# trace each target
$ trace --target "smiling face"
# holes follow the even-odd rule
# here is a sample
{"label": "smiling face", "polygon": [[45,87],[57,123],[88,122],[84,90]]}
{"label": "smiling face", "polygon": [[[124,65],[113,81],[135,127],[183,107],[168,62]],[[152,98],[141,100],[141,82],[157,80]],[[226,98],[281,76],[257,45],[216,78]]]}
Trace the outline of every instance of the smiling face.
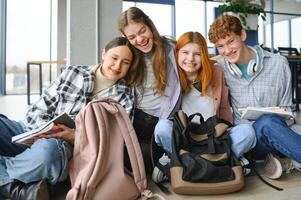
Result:
{"label": "smiling face", "polygon": [[106,53],[103,49],[102,57],[103,61],[103,65],[101,69],[102,70],[102,74],[111,80],[116,81],[124,77],[127,73],[132,62],[133,57],[132,53],[128,47],[126,46],[119,46],[109,49]]}
{"label": "smiling face", "polygon": [[142,22],[136,23],[137,22],[133,22],[124,27],[123,32],[133,46],[138,49],[144,53],[148,53],[152,50],[153,46],[153,34],[151,30],[147,25]]}
{"label": "smiling face", "polygon": [[195,75],[201,67],[201,55],[199,47],[199,45],[195,43],[187,43],[187,44],[178,50],[178,64],[184,71],[186,75],[191,76]]}
{"label": "smiling face", "polygon": [[244,63],[244,56],[243,54],[245,46],[244,42],[246,38],[246,34],[244,30],[242,30],[240,35],[238,35],[232,32],[232,33],[224,38],[220,39],[219,38],[215,44],[215,45],[217,48],[220,55],[222,56],[231,63],[234,64],[239,64]]}

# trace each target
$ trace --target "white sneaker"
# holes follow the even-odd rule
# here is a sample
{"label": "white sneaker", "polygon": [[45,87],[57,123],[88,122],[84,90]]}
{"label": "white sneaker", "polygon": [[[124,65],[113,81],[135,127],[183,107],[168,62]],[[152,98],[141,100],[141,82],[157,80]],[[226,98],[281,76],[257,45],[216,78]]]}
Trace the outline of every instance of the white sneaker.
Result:
{"label": "white sneaker", "polygon": [[[279,178],[282,174],[282,172],[289,173],[294,170],[301,171],[301,163],[299,163],[287,157],[281,157],[274,155],[273,156],[270,152],[267,157],[265,161],[264,167],[264,171],[266,174],[268,178],[275,179]],[[280,168],[279,166],[280,163]],[[280,171],[281,169],[281,173]]]}
{"label": "white sneaker", "polygon": [[251,167],[249,162],[245,157],[241,157],[239,160],[240,163],[242,167],[244,175],[246,176],[250,174],[251,172]]}
{"label": "white sneaker", "polygon": [[[155,166],[152,174],[152,180],[156,183],[160,183],[160,182],[168,180],[168,177],[166,176],[165,175],[157,166]],[[170,163],[170,159],[165,153],[159,160],[158,162],[163,166],[168,165]]]}
{"label": "white sneaker", "polygon": [[283,170],[282,166],[279,160],[271,153],[269,153],[266,157],[264,162],[263,175],[267,177],[268,178],[273,179],[277,179],[281,177]]}

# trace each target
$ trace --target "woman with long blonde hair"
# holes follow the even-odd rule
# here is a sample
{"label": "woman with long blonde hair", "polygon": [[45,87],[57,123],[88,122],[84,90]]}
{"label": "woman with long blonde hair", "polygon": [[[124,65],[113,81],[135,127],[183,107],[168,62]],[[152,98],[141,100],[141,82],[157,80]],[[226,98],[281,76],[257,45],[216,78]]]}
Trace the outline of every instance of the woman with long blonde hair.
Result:
{"label": "woman with long blonde hair", "polygon": [[[174,113],[178,110],[180,99],[180,84],[175,61],[174,52],[174,44],[168,39],[160,35],[151,19],[140,9],[135,7],[131,7],[119,15],[118,25],[120,32],[129,40],[132,45],[142,53],[145,66],[139,67],[140,79],[136,80],[141,83],[139,87],[136,87],[135,94],[136,100],[136,106],[133,124],[140,143],[145,143],[150,144],[154,129],[159,119],[166,119],[172,117]],[[146,168],[151,171],[153,163],[151,164],[147,158],[146,163]],[[140,146],[144,147],[147,145],[142,145]]]}

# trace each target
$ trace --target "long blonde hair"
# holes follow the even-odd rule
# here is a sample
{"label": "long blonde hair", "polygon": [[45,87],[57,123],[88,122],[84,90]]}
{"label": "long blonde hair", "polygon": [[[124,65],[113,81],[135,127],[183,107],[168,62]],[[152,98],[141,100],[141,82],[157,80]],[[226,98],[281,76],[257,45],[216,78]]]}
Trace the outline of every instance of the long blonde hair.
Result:
{"label": "long blonde hair", "polygon": [[[118,23],[119,30],[125,35],[124,32],[124,28],[130,24],[131,23],[141,23],[141,22],[148,26],[152,32],[154,42],[152,58],[151,63],[152,61],[152,67],[154,74],[156,82],[155,87],[156,92],[157,92],[162,95],[163,95],[167,84],[167,58],[165,50],[162,39],[160,35],[152,21],[143,11],[136,7],[131,7],[125,11],[119,16]],[[146,71],[145,67],[142,68],[145,68],[140,70],[141,76],[143,78],[142,83],[144,79]]]}
{"label": "long blonde hair", "polygon": [[[179,50],[187,44],[190,43],[194,43],[198,45],[200,50],[201,58],[201,66],[197,74],[197,80],[201,82],[201,91],[203,96],[208,94],[208,87],[210,84],[212,77],[212,62],[210,61],[207,46],[206,41],[202,35],[200,33],[196,32],[187,32],[182,35],[181,35],[176,44],[176,60],[178,60],[178,56]],[[192,83],[188,78],[185,73],[183,69],[177,63],[177,68],[178,68],[181,85],[182,90],[186,93],[190,91]]]}

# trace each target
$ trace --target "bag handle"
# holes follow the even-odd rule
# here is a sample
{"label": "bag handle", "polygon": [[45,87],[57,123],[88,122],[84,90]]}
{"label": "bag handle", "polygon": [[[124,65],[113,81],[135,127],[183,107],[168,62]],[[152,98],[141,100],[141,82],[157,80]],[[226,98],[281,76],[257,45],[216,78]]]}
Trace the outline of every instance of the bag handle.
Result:
{"label": "bag handle", "polygon": [[[124,128],[128,131],[121,131],[121,134],[124,139],[126,147],[128,152],[131,165],[135,182],[140,192],[142,192],[146,189],[147,185],[145,170],[142,153],[141,150],[135,131],[129,118],[123,107],[117,102],[112,101],[114,105],[118,108],[120,115],[116,118],[118,119],[117,121],[119,126]],[[126,124],[126,127],[124,127],[124,124]]]}
{"label": "bag handle", "polygon": [[[214,139],[215,131],[215,127],[217,123],[216,115],[209,118],[205,121],[204,118],[201,113],[194,113],[188,117],[190,126],[188,126],[190,130],[194,125],[194,123],[190,121],[196,116],[199,116],[200,118],[200,124],[196,125],[199,129],[201,131],[206,131],[202,133],[205,134],[206,134],[208,138],[207,140],[208,148],[208,152],[211,153],[215,153],[215,147],[214,143],[215,137]],[[186,138],[191,138],[189,130],[186,130],[185,135],[186,133]],[[202,128],[204,130],[201,130],[201,126]]]}
{"label": "bag handle", "polygon": [[203,124],[204,122],[204,118],[201,113],[195,113],[193,114],[188,117],[189,123],[190,123],[192,119],[196,116],[199,116],[200,118],[200,124]]}
{"label": "bag handle", "polygon": [[153,193],[152,191],[148,190],[144,190],[142,193],[142,195],[141,200],[143,200],[152,199],[156,197],[161,200],[166,200],[163,196],[157,193]]}
{"label": "bag handle", "polygon": [[184,129],[183,133],[184,132],[187,142],[188,145],[188,140],[189,142],[191,138],[190,131],[191,129],[193,124],[195,124],[192,121],[192,120],[195,116],[199,116],[200,120],[199,119],[200,124],[197,125],[200,126],[206,126],[206,124],[204,120],[204,118],[201,113],[195,113],[191,115],[188,118],[188,126]]}

